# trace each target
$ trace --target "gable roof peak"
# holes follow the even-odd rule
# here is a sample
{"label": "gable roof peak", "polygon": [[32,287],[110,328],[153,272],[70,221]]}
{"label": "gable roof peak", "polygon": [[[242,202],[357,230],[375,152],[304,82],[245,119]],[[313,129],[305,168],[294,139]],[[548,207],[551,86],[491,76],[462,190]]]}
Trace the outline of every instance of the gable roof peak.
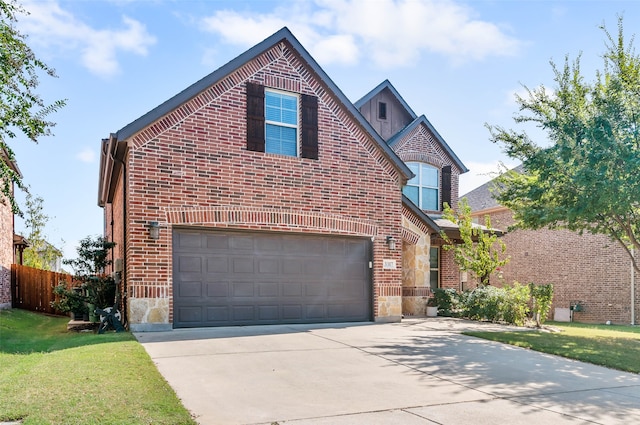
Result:
{"label": "gable roof peak", "polygon": [[460,170],[461,174],[469,171],[459,158],[446,142],[444,139],[426,117],[424,114],[415,119],[404,128],[388,140],[387,142],[391,147],[420,125],[424,125],[440,144],[455,164]]}
{"label": "gable roof peak", "polygon": [[360,110],[361,107],[374,97],[386,89],[389,90],[396,99],[402,106],[405,110],[411,117],[413,119],[417,118],[416,114],[408,104],[391,83],[388,79],[386,79],[360,99],[353,104]]}

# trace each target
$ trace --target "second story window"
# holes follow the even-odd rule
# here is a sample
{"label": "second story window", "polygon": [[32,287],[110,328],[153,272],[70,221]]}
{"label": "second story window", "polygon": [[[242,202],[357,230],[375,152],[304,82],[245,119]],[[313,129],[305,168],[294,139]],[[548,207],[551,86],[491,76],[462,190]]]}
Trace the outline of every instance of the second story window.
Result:
{"label": "second story window", "polygon": [[312,95],[287,92],[268,88],[256,83],[246,82],[246,124],[246,150],[257,152],[265,152],[317,160],[319,156],[318,151],[318,98]]}
{"label": "second story window", "polygon": [[439,211],[439,169],[427,164],[414,162],[410,162],[406,164],[415,175],[415,177],[408,181],[406,186],[402,189],[404,194],[423,210]]}
{"label": "second story window", "polygon": [[298,97],[294,95],[265,89],[265,152],[293,156],[297,156],[298,136]]}
{"label": "second story window", "polygon": [[378,102],[378,118],[382,120],[386,120],[387,118],[387,104],[384,102]]}

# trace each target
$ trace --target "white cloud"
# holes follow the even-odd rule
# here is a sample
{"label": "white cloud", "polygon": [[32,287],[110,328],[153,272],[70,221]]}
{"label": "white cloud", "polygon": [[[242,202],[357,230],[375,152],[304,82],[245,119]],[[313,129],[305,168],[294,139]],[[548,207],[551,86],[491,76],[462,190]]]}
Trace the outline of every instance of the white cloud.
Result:
{"label": "white cloud", "polygon": [[77,153],[75,157],[82,162],[87,163],[94,163],[96,159],[96,154],[94,150],[90,148],[86,148],[81,151]]}
{"label": "white cloud", "polygon": [[429,0],[317,0],[290,3],[267,14],[254,14],[229,10],[221,10],[201,21],[205,30],[221,35],[224,41],[246,47],[257,43],[282,27],[287,25],[318,60],[324,63],[333,62],[351,64],[363,57],[369,57],[378,65],[388,67],[411,65],[424,52],[436,53],[447,57],[454,63],[479,60],[492,56],[513,55],[520,49],[521,42],[505,33],[501,27],[491,22],[475,18],[473,9],[453,1]]}
{"label": "white cloud", "polygon": [[132,53],[143,56],[147,54],[148,48],[156,42],[155,38],[147,32],[146,27],[138,21],[125,16],[122,19],[123,27],[119,29],[113,29],[99,30],[91,27],[63,9],[55,0],[43,1],[30,1],[23,4],[30,14],[20,18],[20,26],[22,31],[30,36],[29,40],[40,45],[79,51],[81,63],[93,73],[102,76],[110,76],[118,73],[120,69],[117,56],[120,51]]}

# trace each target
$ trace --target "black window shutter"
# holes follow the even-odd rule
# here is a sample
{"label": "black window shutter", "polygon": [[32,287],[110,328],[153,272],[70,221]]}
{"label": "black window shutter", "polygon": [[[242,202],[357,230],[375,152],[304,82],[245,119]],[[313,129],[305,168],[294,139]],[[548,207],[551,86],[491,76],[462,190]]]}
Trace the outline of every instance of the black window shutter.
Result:
{"label": "black window shutter", "polygon": [[301,125],[301,158],[318,159],[318,99],[314,96],[302,94],[301,97],[302,120]]}
{"label": "black window shutter", "polygon": [[247,100],[247,150],[261,152],[265,152],[265,137],[264,90],[264,86],[257,84],[246,82]]}
{"label": "black window shutter", "polygon": [[444,210],[444,205],[445,201],[450,207],[452,205],[451,200],[451,188],[452,170],[451,166],[444,166],[442,169],[442,202],[441,209]]}

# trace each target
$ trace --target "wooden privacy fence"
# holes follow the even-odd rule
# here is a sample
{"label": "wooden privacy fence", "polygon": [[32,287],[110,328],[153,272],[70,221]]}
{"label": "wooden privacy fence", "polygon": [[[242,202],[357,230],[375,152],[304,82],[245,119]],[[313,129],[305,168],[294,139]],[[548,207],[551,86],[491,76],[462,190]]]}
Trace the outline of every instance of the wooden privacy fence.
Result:
{"label": "wooden privacy fence", "polygon": [[69,286],[76,286],[80,284],[73,281],[73,276],[65,273],[59,273],[16,264],[13,264],[11,269],[12,297],[12,307],[38,312],[52,314],[64,314],[52,308],[50,303],[56,300],[56,296],[53,291],[54,287],[58,285],[61,281],[66,281]]}

